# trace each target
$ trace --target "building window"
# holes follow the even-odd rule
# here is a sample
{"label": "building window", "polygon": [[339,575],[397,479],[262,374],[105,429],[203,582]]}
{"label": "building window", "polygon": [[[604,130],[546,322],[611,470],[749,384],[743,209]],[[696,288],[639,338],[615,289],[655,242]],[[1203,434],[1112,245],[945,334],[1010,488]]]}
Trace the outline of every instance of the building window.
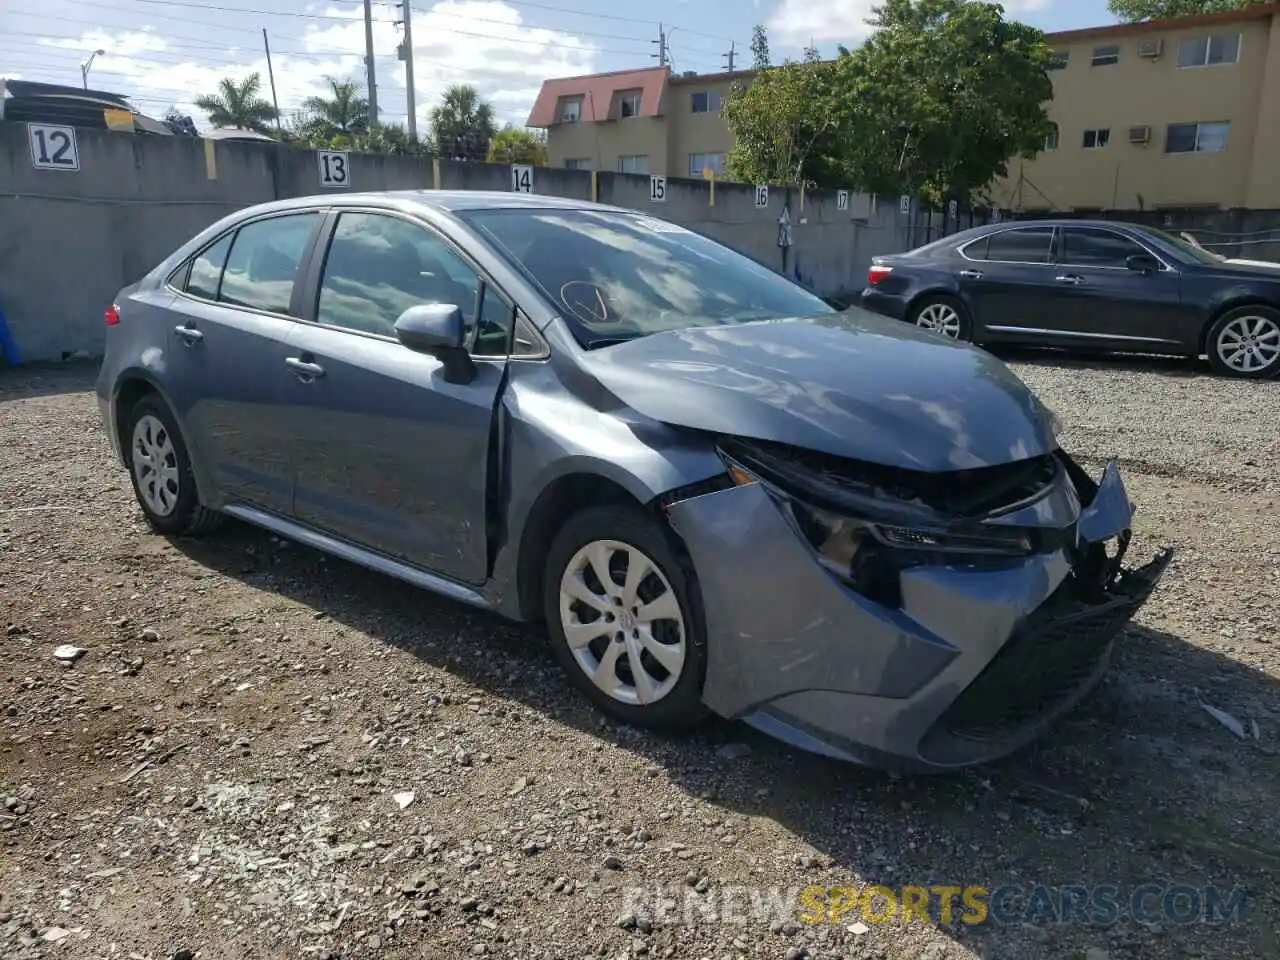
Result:
{"label": "building window", "polygon": [[623,155],[618,157],[618,173],[649,175],[649,157],[645,155]]}
{"label": "building window", "polygon": [[581,97],[562,99],[559,112],[561,123],[576,123],[580,121],[583,101]]}
{"label": "building window", "polygon": [[565,169],[576,170],[591,170],[591,158],[567,158],[564,162]]}
{"label": "building window", "polygon": [[1212,153],[1225,152],[1229,127],[1228,122],[1211,122],[1209,123],[1193,123],[1171,124],[1167,127],[1165,153],[1178,153],[1208,152]]}
{"label": "building window", "polygon": [[1083,134],[1082,145],[1085,149],[1097,149],[1106,147],[1109,142],[1109,128],[1085,130]]}
{"label": "building window", "polygon": [[689,177],[703,177],[707,175],[707,171],[711,171],[718,177],[722,176],[724,171],[724,161],[725,155],[721,153],[692,153],[689,159]]}
{"label": "building window", "polygon": [[641,91],[631,91],[619,94],[619,116],[625,118],[638,117],[640,114],[642,94]]}
{"label": "building window", "polygon": [[1241,37],[1237,34],[1183,38],[1179,44],[1178,67],[1183,68],[1238,63]]}
{"label": "building window", "polygon": [[1093,48],[1091,63],[1092,66],[1100,66],[1117,64],[1119,60],[1120,50],[1120,45],[1107,45]]}
{"label": "building window", "polygon": [[693,113],[719,113],[721,105],[721,95],[715,91],[693,92],[691,99],[691,108]]}
{"label": "building window", "polygon": [[1056,50],[1051,52],[1050,59],[1046,69],[1053,70],[1066,69],[1069,59],[1069,50]]}
{"label": "building window", "polygon": [[1043,148],[1044,151],[1050,151],[1058,149],[1060,132],[1057,123],[1051,123],[1049,132],[1046,136]]}

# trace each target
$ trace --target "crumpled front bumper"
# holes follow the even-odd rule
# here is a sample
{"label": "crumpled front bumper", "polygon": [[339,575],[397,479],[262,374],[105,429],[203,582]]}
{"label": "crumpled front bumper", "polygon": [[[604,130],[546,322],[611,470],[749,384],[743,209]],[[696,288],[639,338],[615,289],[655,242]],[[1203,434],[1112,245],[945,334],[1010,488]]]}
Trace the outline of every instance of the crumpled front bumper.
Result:
{"label": "crumpled front bumper", "polygon": [[1056,502],[1049,498],[1009,521],[1058,527],[1069,509],[1077,546],[1020,558],[995,569],[934,565],[902,571],[900,610],[868,600],[825,570],[767,490],[758,483],[708,493],[669,505],[667,515],[689,551],[701,587],[708,632],[708,664],[703,700],[719,715],[744,721],[793,745],[833,757],[907,771],[940,771],[995,759],[1031,741],[1078,702],[1105,672],[1114,639],[1156,586],[1171,557],[1167,550],[1141,568],[1118,571],[1102,594],[1082,595],[1071,572],[1083,549],[1112,540],[1127,545],[1133,510],[1114,462],[1096,486],[1074,503],[1077,490],[1070,480]]}

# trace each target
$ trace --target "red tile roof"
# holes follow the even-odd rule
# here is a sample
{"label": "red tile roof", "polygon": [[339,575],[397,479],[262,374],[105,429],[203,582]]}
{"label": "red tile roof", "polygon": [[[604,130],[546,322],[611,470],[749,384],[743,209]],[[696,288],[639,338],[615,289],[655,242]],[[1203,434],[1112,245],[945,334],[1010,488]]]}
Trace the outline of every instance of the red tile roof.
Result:
{"label": "red tile roof", "polygon": [[614,95],[621,90],[642,90],[640,116],[652,117],[660,115],[661,101],[669,74],[667,67],[652,67],[644,69],[545,80],[525,125],[532,127],[550,127],[558,122],[557,106],[562,98],[582,96],[583,100],[581,118],[583,122],[601,121],[609,118]]}

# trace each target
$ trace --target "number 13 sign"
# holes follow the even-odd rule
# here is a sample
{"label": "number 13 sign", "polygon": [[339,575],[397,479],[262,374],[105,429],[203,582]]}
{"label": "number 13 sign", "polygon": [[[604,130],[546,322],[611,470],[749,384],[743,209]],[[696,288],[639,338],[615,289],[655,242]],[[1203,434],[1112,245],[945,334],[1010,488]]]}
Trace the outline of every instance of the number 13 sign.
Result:
{"label": "number 13 sign", "polygon": [[33,123],[28,123],[27,128],[31,161],[36,169],[79,171],[80,166],[74,126],[69,126]]}

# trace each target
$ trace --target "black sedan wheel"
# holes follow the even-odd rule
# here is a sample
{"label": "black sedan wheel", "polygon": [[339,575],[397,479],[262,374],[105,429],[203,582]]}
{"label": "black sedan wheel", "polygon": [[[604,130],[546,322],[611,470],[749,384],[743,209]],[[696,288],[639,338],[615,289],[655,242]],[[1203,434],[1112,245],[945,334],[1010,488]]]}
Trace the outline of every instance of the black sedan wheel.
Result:
{"label": "black sedan wheel", "polygon": [[1259,379],[1273,376],[1280,372],[1280,311],[1264,306],[1247,305],[1227,312],[1214,323],[1207,336],[1206,349],[1210,362],[1219,373],[1233,377]]}
{"label": "black sedan wheel", "polygon": [[927,297],[918,302],[913,309],[910,320],[914,325],[940,334],[950,339],[968,341],[971,337],[971,326],[964,306],[953,298],[939,295]]}

